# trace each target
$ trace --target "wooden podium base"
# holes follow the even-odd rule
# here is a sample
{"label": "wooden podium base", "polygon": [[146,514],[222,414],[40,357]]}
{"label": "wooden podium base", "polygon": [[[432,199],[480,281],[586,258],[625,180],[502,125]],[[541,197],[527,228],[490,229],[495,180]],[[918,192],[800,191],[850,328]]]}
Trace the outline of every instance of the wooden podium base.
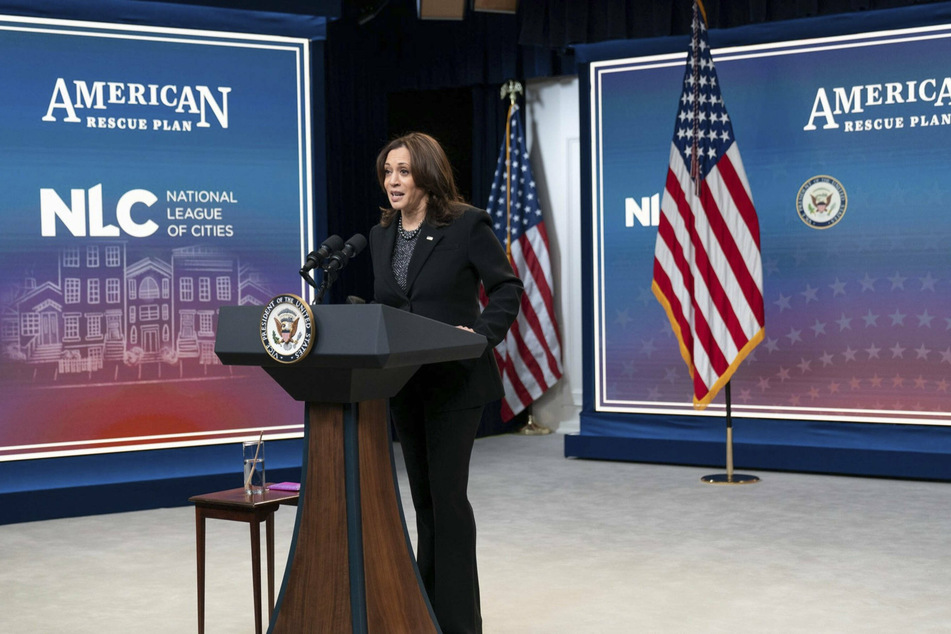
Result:
{"label": "wooden podium base", "polygon": [[269,630],[275,634],[308,632],[399,633],[415,634],[439,631],[421,583],[408,540],[397,490],[384,398],[355,404],[307,403],[304,464],[305,468],[295,529],[284,580]]}
{"label": "wooden podium base", "polygon": [[430,633],[439,631],[416,567],[401,510],[392,458],[386,399],[396,394],[422,365],[480,357],[488,343],[483,336],[382,304],[312,306],[314,326],[320,333],[309,354],[293,364],[281,363],[263,349],[261,335],[262,306],[222,306],[217,319],[215,352],[225,365],[260,366],[293,399],[306,403],[305,451],[298,514],[283,583],[269,631],[284,634],[307,632],[346,633]]}

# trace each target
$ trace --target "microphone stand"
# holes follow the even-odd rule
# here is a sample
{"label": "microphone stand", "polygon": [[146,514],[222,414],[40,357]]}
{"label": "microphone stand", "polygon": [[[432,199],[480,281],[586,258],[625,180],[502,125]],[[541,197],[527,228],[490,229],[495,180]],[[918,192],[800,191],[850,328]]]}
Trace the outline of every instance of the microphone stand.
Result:
{"label": "microphone stand", "polygon": [[316,290],[318,287],[316,283],[310,275],[307,269],[303,268],[299,272],[301,276],[307,283],[309,285]]}
{"label": "microphone stand", "polygon": [[322,283],[319,286],[306,268],[301,268],[299,272],[301,276],[312,288],[316,290],[316,297],[312,305],[320,305],[326,292],[336,279],[339,273],[338,269],[329,270],[322,267],[316,267],[324,272]]}
{"label": "microphone stand", "polygon": [[[327,256],[321,257],[319,251],[314,268],[320,268],[324,273],[322,282],[319,287],[309,274],[307,264],[301,268],[300,273],[305,280],[317,291],[313,306],[321,303],[326,292],[338,277],[340,270],[347,266],[351,258],[356,256],[366,245],[366,239],[360,234],[355,234],[352,238],[342,245],[340,249]],[[325,246],[331,246],[332,238],[339,242],[339,237],[335,236],[325,242]]]}
{"label": "microphone stand", "polygon": [[328,270],[323,268],[324,272],[323,280],[318,289],[316,285],[313,287],[317,289],[317,293],[314,304],[315,305],[321,304],[325,293],[336,280],[339,274],[339,269]]}

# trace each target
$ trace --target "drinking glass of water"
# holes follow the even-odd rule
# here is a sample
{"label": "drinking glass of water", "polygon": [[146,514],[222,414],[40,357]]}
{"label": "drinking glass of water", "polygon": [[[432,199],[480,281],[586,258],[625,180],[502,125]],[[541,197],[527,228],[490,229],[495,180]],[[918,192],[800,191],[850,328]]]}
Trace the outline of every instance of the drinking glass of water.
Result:
{"label": "drinking glass of water", "polygon": [[265,488],[265,460],[264,445],[263,441],[248,441],[243,443],[243,461],[244,485],[246,494],[262,494]]}

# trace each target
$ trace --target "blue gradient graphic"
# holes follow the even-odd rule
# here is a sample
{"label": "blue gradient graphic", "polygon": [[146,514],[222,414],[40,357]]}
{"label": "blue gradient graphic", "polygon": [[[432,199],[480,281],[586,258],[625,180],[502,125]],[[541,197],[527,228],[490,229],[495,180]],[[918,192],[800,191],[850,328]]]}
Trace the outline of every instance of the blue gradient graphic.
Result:
{"label": "blue gradient graphic", "polygon": [[[44,21],[25,23],[0,20],[0,140],[0,308],[3,312],[0,392],[5,407],[0,422],[0,458],[119,448],[131,446],[221,442],[243,430],[300,426],[300,405],[251,379],[248,371],[222,367],[212,352],[219,305],[262,304],[278,293],[303,291],[298,272],[310,237],[311,197],[308,126],[309,104],[308,40]],[[86,216],[86,235],[74,235],[67,222],[47,208],[56,235],[42,235],[41,190],[52,190],[65,217]],[[214,103],[206,104],[203,128],[187,100],[180,108],[150,103],[153,84],[174,102],[190,94],[196,107],[202,105],[200,86],[207,86]],[[152,193],[157,201],[133,203],[127,220],[120,217],[120,199],[134,189]],[[133,228],[151,223],[158,229],[144,238]],[[112,229],[119,235],[93,235],[96,223]],[[133,102],[134,86],[143,86],[145,104]],[[68,123],[67,97],[80,121]],[[77,81],[94,96],[77,94]],[[67,423],[56,412],[73,411]]]}
{"label": "blue gradient graphic", "polygon": [[[946,424],[951,384],[951,259],[949,255],[951,183],[946,177],[951,129],[951,96],[941,93],[951,46],[947,28],[884,35],[714,52],[715,63],[760,220],[766,308],[766,339],[733,377],[733,400],[736,415]],[[592,63],[592,163],[594,167],[595,277],[598,410],[690,412],[690,381],[665,316],[650,290],[656,227],[626,226],[625,199],[632,198],[638,206],[657,193],[662,197],[685,55]],[[801,185],[819,174],[837,178],[848,194],[848,208],[837,225],[817,230],[800,220],[796,200]],[[834,111],[836,86],[850,96],[852,87],[890,83],[901,85],[891,103],[862,87],[862,112],[842,106],[834,117],[840,128],[823,130],[826,118],[815,118],[816,130],[806,130],[820,88],[825,90]]]}

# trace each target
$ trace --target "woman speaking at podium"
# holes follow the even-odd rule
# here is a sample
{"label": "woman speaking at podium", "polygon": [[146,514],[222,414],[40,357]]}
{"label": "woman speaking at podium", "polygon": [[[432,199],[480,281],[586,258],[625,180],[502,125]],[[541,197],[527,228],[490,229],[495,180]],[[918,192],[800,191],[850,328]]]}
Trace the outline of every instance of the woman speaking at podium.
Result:
{"label": "woman speaking at podium", "polygon": [[[393,140],[380,151],[376,165],[378,178],[391,206],[382,210],[381,222],[370,231],[370,250],[373,263],[375,301],[484,335],[489,344],[480,358],[423,366],[390,402],[390,412],[402,447],[417,519],[417,564],[440,628],[446,633],[482,631],[476,556],[476,525],[467,494],[469,461],[484,405],[502,397],[504,391],[492,348],[502,341],[518,312],[523,288],[492,229],[489,214],[464,203],[455,183],[452,168],[442,146],[429,135],[413,132]],[[480,312],[479,283],[483,285],[489,303]]]}

